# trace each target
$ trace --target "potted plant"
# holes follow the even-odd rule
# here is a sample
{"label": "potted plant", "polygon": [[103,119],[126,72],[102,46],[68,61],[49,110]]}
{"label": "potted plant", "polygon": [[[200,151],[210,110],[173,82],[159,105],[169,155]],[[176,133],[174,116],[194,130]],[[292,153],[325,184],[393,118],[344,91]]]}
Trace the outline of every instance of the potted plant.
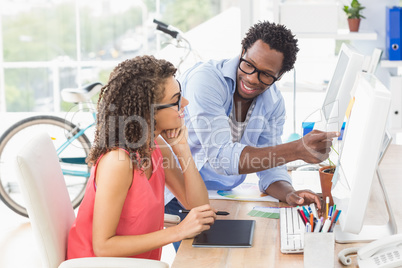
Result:
{"label": "potted plant", "polygon": [[352,0],[350,6],[344,5],[343,10],[346,14],[348,19],[349,28],[350,32],[358,32],[361,19],[365,18],[361,13],[361,11],[366,8],[362,6],[361,5],[358,0]]}
{"label": "potted plant", "polygon": [[[322,197],[325,201],[327,196],[329,197],[331,207],[334,204],[331,192],[332,184],[332,179],[335,172],[336,166],[331,160],[332,159],[328,158],[329,164],[328,166],[324,166],[319,169],[320,183],[321,183]],[[331,148],[335,151],[334,152],[338,154],[338,153],[333,147]]]}

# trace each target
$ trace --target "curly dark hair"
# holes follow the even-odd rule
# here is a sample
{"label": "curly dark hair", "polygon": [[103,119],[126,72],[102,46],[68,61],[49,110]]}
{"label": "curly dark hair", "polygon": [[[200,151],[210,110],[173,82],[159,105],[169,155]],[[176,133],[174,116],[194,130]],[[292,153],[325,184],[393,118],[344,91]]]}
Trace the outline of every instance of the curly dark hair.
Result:
{"label": "curly dark hair", "polygon": [[261,40],[272,48],[284,54],[284,58],[281,70],[281,74],[293,69],[294,64],[296,60],[296,56],[299,49],[297,45],[297,40],[290,30],[289,30],[283,25],[267,22],[269,21],[265,21],[257,23],[250,28],[245,37],[241,42],[243,50],[247,51],[256,41]]}
{"label": "curly dark hair", "polygon": [[132,163],[139,169],[144,165],[148,164],[151,156],[154,145],[154,134],[153,132],[156,122],[152,113],[153,109],[153,104],[159,103],[164,96],[164,90],[165,84],[168,78],[175,75],[176,69],[173,64],[165,60],[160,59],[156,59],[152,56],[139,56],[124,61],[114,68],[106,85],[102,87],[97,106],[98,112],[94,143],[87,159],[87,163],[91,165],[103,154],[117,148],[122,148],[128,151],[130,155]]}

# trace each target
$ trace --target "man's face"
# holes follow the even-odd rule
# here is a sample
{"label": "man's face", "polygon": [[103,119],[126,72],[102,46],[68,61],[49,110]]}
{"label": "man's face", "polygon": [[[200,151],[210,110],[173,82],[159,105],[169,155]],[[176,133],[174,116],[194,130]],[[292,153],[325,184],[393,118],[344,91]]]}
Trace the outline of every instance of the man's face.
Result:
{"label": "man's face", "polygon": [[[281,70],[284,57],[282,53],[276,50],[270,48],[270,46],[261,40],[257,40],[248,50],[240,56],[260,71],[264,72],[269,75],[273,76],[277,78],[281,76],[280,70]],[[247,74],[238,68],[237,71],[237,83],[236,90],[240,97],[244,99],[253,99],[268,89],[271,85],[265,85],[259,80],[257,71],[251,74]],[[264,73],[260,73],[260,79],[263,74]]]}

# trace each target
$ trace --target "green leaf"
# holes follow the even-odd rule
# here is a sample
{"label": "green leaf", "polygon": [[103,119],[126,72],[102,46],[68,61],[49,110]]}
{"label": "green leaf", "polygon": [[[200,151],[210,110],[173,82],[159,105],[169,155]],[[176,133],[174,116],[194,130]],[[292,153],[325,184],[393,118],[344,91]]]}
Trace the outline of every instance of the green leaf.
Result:
{"label": "green leaf", "polygon": [[360,12],[364,9],[366,8],[362,6],[361,5],[358,1],[359,0],[352,0],[350,6],[346,6],[346,4],[343,8],[343,10],[346,14],[348,18],[356,18],[360,19],[361,18],[365,18]]}

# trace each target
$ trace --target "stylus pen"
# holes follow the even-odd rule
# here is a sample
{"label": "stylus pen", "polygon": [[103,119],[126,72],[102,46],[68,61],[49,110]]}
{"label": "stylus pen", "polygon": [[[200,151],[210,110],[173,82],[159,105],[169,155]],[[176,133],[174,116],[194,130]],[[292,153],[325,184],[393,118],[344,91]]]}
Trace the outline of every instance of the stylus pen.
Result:
{"label": "stylus pen", "polygon": [[[229,215],[229,212],[223,211],[219,211],[215,214],[218,215],[222,215],[224,216]],[[191,210],[187,210],[183,209],[185,210],[179,210],[179,213],[189,213],[190,211]]]}

